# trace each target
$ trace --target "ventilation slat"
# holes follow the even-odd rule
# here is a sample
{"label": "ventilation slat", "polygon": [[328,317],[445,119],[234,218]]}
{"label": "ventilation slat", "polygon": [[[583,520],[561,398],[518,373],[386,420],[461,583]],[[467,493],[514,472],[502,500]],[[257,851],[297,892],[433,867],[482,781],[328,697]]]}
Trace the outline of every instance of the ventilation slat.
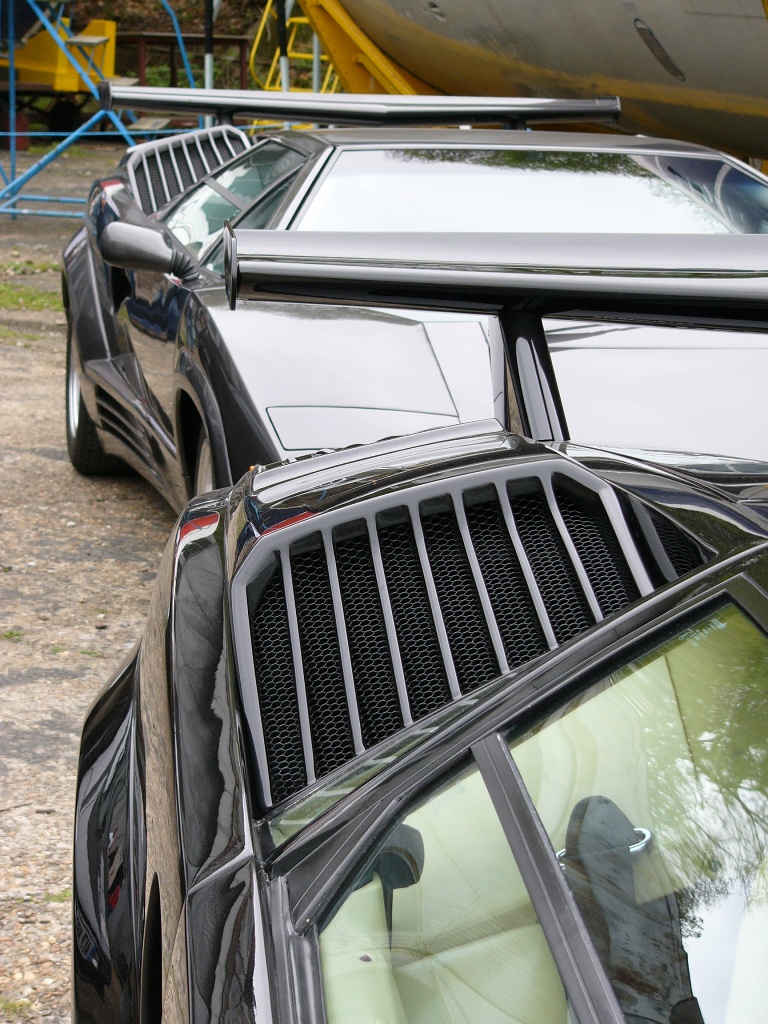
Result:
{"label": "ventilation slat", "polygon": [[542,594],[539,588],[533,568],[529,560],[522,540],[518,531],[509,496],[505,487],[498,492],[503,518],[519,565],[523,574],[542,630],[550,649],[555,649],[558,644]]}
{"label": "ventilation slat", "polygon": [[547,651],[549,647],[524,573],[505,522],[495,489],[489,488],[484,492],[469,494],[465,499],[465,515],[472,542],[501,638],[507,663],[511,669],[526,663]]}
{"label": "ventilation slat", "polygon": [[355,752],[360,754],[365,748],[360,723],[359,711],[355,689],[355,681],[345,619],[345,612],[336,562],[336,556],[331,537],[324,533],[323,540],[336,628],[346,697],[346,701]]}
{"label": "ventilation slat", "polygon": [[306,785],[308,780],[306,771],[293,661],[293,651],[280,563],[276,561],[274,568],[267,574],[269,582],[257,581],[258,589],[252,585],[249,595],[251,632],[256,684],[265,750],[270,773],[269,786],[272,802],[279,802]]}
{"label": "ventilation slat", "polygon": [[461,693],[461,689],[452,656],[447,632],[441,609],[439,597],[432,572],[431,565],[418,508],[410,510],[413,532],[422,573],[440,650],[452,698],[457,700]]}
{"label": "ventilation slat", "polygon": [[535,479],[511,483],[507,488],[516,527],[532,569],[558,644],[566,642],[593,625],[595,621],[572,564],[553,519],[540,482]]}
{"label": "ventilation slat", "polygon": [[468,692],[499,674],[499,664],[494,651],[482,606],[452,504],[438,502],[436,510],[427,503],[421,505],[421,522],[430,564],[461,692]]}
{"label": "ventilation slat", "polygon": [[578,579],[594,620],[598,622],[602,620],[604,616],[588,575],[584,568],[577,549],[569,533],[554,495],[551,480],[547,479],[543,484],[544,493],[552,518],[559,533],[560,539]]}
{"label": "ventilation slat", "polygon": [[208,172],[213,170],[219,165],[209,139],[203,136],[196,139],[196,143],[201,156]]}
{"label": "ventilation slat", "polygon": [[500,673],[507,672],[509,668],[500,631],[492,606],[472,540],[462,500],[454,505],[454,510],[467,557],[483,612],[486,625]]}
{"label": "ventilation slat", "polygon": [[402,507],[378,516],[376,522],[380,550],[398,642],[411,713],[415,722],[448,703],[451,698],[451,692],[436,630],[412,525],[407,509]]}
{"label": "ventilation slat", "polygon": [[313,534],[304,546],[291,548],[291,569],[299,633],[314,763],[318,777],[327,774],[351,759],[355,752],[338,640],[332,596],[324,548],[319,534]]}
{"label": "ventilation slat", "polygon": [[392,602],[385,573],[379,537],[374,521],[367,521],[367,525],[372,558],[378,590],[381,597],[381,607],[398,695],[401,717],[404,725],[409,725],[413,722],[404,669],[399,646]]}
{"label": "ventilation slat", "polygon": [[608,615],[620,610],[639,598],[639,591],[626,558],[611,525],[607,512],[599,495],[576,486],[565,478],[555,478],[553,490],[562,518],[589,578],[603,614]]}
{"label": "ventilation slat", "polygon": [[316,771],[312,747],[309,709],[302,656],[302,650],[291,563],[289,556],[282,559],[287,620],[291,641],[296,697],[307,783],[315,782]]}
{"label": "ventilation slat", "polygon": [[148,164],[147,155],[142,155],[142,167],[149,196],[150,212],[156,212],[158,208],[157,198],[152,179],[152,174]]}
{"label": "ventilation slat", "polygon": [[343,622],[352,666],[362,738],[367,749],[403,728],[403,720],[375,569],[365,521],[357,521],[348,527],[337,530],[334,539],[335,559],[343,605]]}

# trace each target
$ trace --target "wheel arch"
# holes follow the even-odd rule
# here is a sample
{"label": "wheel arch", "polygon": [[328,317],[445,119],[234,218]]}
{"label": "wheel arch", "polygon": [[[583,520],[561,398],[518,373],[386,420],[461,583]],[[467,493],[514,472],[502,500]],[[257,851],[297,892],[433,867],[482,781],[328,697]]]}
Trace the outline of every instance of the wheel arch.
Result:
{"label": "wheel arch", "polygon": [[191,482],[194,472],[200,431],[205,428],[211,445],[212,458],[217,486],[229,486],[232,482],[230,464],[223,422],[215,395],[205,375],[185,350],[181,355],[178,370],[178,385],[175,404],[176,434],[180,461],[184,475]]}

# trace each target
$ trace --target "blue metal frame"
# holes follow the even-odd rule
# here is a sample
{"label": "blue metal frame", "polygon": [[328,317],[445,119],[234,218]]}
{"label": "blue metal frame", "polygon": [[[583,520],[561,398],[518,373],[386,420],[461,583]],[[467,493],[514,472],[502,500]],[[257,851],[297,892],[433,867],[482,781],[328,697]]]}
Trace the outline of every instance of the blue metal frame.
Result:
{"label": "blue metal frame", "polygon": [[[8,122],[9,152],[9,175],[0,163],[0,176],[4,185],[0,190],[0,214],[8,214],[14,217],[18,214],[78,218],[82,215],[81,210],[32,209],[16,205],[22,200],[55,205],[62,204],[82,207],[86,201],[82,198],[35,194],[20,194],[22,188],[49,164],[106,118],[120,134],[129,147],[135,145],[136,140],[114,111],[100,109],[86,122],[67,136],[53,149],[23,173],[17,176],[16,151],[17,124],[16,113],[15,30],[13,0],[6,0],[9,56]],[[82,48],[77,48],[87,63],[87,70],[82,67],[75,54],[68,49],[58,30],[61,27],[70,39],[74,33],[57,18],[54,24],[38,0],[25,0],[66,58],[86,84],[93,97],[98,100],[98,90],[92,79],[92,75],[103,81],[104,77],[91,58]],[[190,88],[196,87],[177,17],[167,0],[160,1],[171,19]],[[0,37],[2,34],[2,0],[0,0]]]}

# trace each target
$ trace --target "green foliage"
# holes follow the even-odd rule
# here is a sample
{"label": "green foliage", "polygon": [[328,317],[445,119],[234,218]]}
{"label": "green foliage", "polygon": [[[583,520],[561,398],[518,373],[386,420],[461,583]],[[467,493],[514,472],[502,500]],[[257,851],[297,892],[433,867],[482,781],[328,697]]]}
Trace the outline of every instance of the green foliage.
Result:
{"label": "green foliage", "polygon": [[0,999],[0,1016],[6,1020],[16,1020],[21,1019],[26,1015],[30,1008],[28,1000],[22,1000]]}
{"label": "green foliage", "polygon": [[0,309],[19,311],[37,311],[48,310],[63,311],[61,296],[57,293],[47,292],[40,290],[5,279],[0,281]]}
{"label": "green foliage", "polygon": [[3,639],[13,642],[20,642],[23,637],[23,632],[19,630],[12,629],[4,631],[2,635]]}
{"label": "green foliage", "polygon": [[72,897],[71,889],[66,889],[58,892],[49,892],[44,894],[44,899],[46,903],[66,903],[70,901]]}

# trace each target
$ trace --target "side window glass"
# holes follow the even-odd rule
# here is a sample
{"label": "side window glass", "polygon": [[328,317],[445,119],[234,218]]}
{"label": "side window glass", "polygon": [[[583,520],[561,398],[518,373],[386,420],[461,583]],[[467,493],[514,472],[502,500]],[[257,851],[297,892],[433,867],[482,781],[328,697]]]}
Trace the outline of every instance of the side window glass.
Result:
{"label": "side window glass", "polygon": [[206,184],[202,184],[186,199],[176,206],[165,220],[165,224],[176,237],[194,256],[198,256],[208,248],[222,229],[225,221],[237,215],[239,208],[219,193],[212,189]]}
{"label": "side window glass", "polygon": [[560,978],[491,801],[478,770],[470,769],[447,783],[403,817],[372,852],[365,869],[321,929],[319,945],[328,1024],[355,1024],[373,1020],[390,1024],[480,1024],[513,1021],[517,1024],[567,1024],[568,1012]]}
{"label": "side window glass", "polygon": [[228,166],[215,176],[216,182],[249,205],[270,185],[287,172],[303,163],[306,159],[303,155],[276,142],[268,142],[253,149],[236,163]]}
{"label": "side window glass", "polygon": [[[266,227],[289,189],[293,179],[291,178],[277,188],[260,202],[235,225],[237,228],[256,229],[261,229]],[[222,275],[224,271],[223,254],[223,249],[222,245],[217,245],[206,265],[207,269]]]}
{"label": "side window glass", "polygon": [[755,1024],[764,1020],[768,986],[764,967],[768,950],[768,638],[733,605],[728,605],[594,686],[510,746],[512,754],[548,834],[623,1013],[631,1021],[732,1022]]}

